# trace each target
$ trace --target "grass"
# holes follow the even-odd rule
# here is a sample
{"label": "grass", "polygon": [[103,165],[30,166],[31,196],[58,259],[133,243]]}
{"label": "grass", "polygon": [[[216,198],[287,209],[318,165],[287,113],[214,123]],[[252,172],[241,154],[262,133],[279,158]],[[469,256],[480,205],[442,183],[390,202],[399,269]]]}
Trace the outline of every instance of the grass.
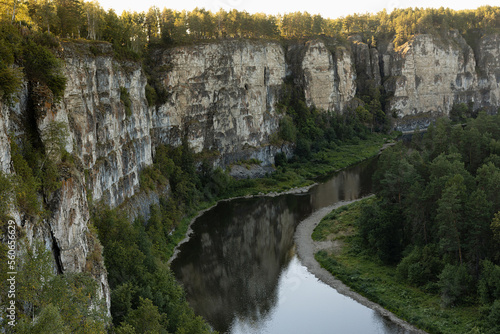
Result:
{"label": "grass", "polygon": [[312,236],[312,240],[318,241],[344,239],[354,234],[356,221],[360,214],[363,206],[364,205],[374,201],[374,196],[361,201],[355,202],[349,205],[343,206],[331,212],[325,216],[314,230]]}
{"label": "grass", "polygon": [[175,247],[186,237],[189,226],[192,220],[197,216],[200,211],[207,209],[215,204],[217,202],[202,202],[196,209],[192,211],[182,219],[176,228],[172,232],[169,237],[168,242],[166,246],[165,251],[161,256],[166,259],[170,259],[174,252]]}
{"label": "grass", "polygon": [[398,279],[396,275],[396,267],[384,265],[375,257],[362,251],[356,236],[356,221],[361,212],[361,208],[369,201],[373,202],[374,198],[368,198],[340,208],[333,211],[320,222],[313,233],[313,240],[324,240],[341,235],[344,241],[344,247],[339,255],[333,255],[325,251],[318,252],[315,256],[317,260],[322,266],[355,291],[387,309],[408,322],[430,333],[480,333],[482,313],[480,309],[475,305],[449,308],[442,308],[440,295],[427,293],[417,288],[413,287]]}

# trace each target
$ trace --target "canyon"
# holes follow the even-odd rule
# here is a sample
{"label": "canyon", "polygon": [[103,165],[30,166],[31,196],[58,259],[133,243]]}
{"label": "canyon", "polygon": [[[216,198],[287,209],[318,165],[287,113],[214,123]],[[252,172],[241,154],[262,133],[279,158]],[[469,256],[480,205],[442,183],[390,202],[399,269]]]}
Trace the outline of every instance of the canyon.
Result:
{"label": "canyon", "polygon": [[0,103],[0,169],[5,175],[15,173],[12,161],[11,140],[23,147],[22,139],[31,121],[41,135],[55,123],[64,125],[68,129],[64,148],[75,159],[75,166],[64,174],[61,187],[52,194],[42,196],[50,214],[43,216],[28,215],[19,208],[11,206],[10,215],[25,232],[29,243],[39,239],[54,253],[54,272],[90,272],[100,284],[100,295],[110,308],[110,294],[106,271],[102,258],[90,255],[101,252],[95,234],[90,227],[90,201],[112,207],[122,206],[132,218],[139,216],[147,217],[149,206],[168,194],[168,186],[158,192],[145,192],[140,189],[140,171],[153,163],[155,148],[161,144],[180,145],[184,138],[196,153],[205,152],[212,157],[212,165],[224,168],[237,161],[257,159],[265,166],[273,165],[275,154],[283,150],[292,155],[292,147],[273,144],[273,136],[278,130],[283,113],[278,106],[285,85],[291,85],[303,92],[305,103],[327,112],[340,113],[351,112],[363,104],[358,95],[369,87],[383,87],[388,97],[385,112],[391,117],[393,129],[404,131],[426,127],[439,117],[448,117],[454,105],[465,103],[473,109],[495,113],[500,105],[500,34],[485,35],[471,46],[457,31],[451,31],[445,36],[419,35],[396,49],[392,43],[379,42],[376,46],[367,44],[357,35],[344,42],[327,38],[285,43],[260,40],[226,40],[154,50],[154,71],[167,95],[166,100],[156,104],[147,103],[148,76],[140,62],[116,59],[110,44],[62,42],[57,54],[64,62],[63,72],[67,80],[64,96],[57,102],[45,86],[26,80],[14,103]]}

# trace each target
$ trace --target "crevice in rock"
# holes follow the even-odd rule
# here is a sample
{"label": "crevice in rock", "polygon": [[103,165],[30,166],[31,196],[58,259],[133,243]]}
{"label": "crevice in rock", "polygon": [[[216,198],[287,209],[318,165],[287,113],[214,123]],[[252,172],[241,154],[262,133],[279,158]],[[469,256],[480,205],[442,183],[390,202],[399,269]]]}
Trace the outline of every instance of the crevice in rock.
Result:
{"label": "crevice in rock", "polygon": [[52,251],[55,261],[57,272],[58,274],[62,274],[63,272],[63,267],[61,259],[61,251],[59,247],[56,239],[52,231],[53,230],[50,230],[50,234],[52,241]]}

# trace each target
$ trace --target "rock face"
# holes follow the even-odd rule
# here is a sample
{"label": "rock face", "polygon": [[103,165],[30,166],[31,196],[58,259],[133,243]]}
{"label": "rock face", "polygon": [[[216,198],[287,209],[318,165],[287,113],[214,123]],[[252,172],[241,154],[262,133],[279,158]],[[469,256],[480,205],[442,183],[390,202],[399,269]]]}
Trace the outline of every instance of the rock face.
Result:
{"label": "rock face", "polygon": [[500,104],[500,34],[486,35],[479,40],[477,54],[478,78],[478,92],[477,97],[474,101],[476,107],[486,107],[492,111],[497,109]]}
{"label": "rock face", "polygon": [[330,51],[323,41],[313,40],[306,43],[305,50],[301,63],[300,70],[303,76],[303,87],[307,106],[313,106],[328,111],[342,112],[347,105],[347,103],[353,99],[356,92],[356,76],[351,55],[346,48],[336,46],[334,54]]}
{"label": "rock face", "polygon": [[277,43],[229,41],[224,43],[205,44],[168,49],[157,54],[157,63],[162,83],[169,94],[168,101],[153,112],[153,131],[156,142],[178,145],[185,134],[194,151],[211,150],[218,152],[222,164],[230,162],[233,155],[240,156],[241,152],[248,148],[252,149],[247,158],[257,157],[268,144],[270,135],[278,129],[278,119],[275,112],[275,106],[285,73],[284,51]]}
{"label": "rock face", "polygon": [[383,73],[394,79],[394,86],[388,88],[393,90],[394,96],[390,104],[390,110],[403,120],[407,116],[415,116],[419,114],[438,116],[448,114],[454,104],[467,101],[475,95],[478,87],[478,81],[475,69],[476,65],[473,50],[460,35],[451,33],[447,40],[429,35],[419,35],[396,51],[393,51],[389,73]]}
{"label": "rock face", "polygon": [[[94,201],[105,200],[110,206],[116,206],[134,194],[139,182],[138,174],[142,167],[152,164],[152,151],[150,131],[151,125],[151,117],[145,96],[146,77],[139,63],[131,62],[119,62],[113,59],[111,47],[105,44],[99,45],[101,51],[97,56],[91,53],[89,49],[68,43],[64,45],[63,57],[65,61],[65,75],[68,81],[63,101],[57,105],[54,115],[49,115],[41,121],[40,128],[52,120],[60,120],[68,123],[70,131],[70,140],[67,148],[69,152],[74,152],[80,159],[87,174],[87,187],[90,191]],[[127,96],[131,103],[130,110],[127,110],[123,101]]]}
{"label": "rock face", "polygon": [[350,40],[353,57],[357,75],[356,86],[357,91],[364,93],[375,86],[381,85],[381,75],[379,51],[374,47],[370,46],[362,41],[360,36],[353,36]]}

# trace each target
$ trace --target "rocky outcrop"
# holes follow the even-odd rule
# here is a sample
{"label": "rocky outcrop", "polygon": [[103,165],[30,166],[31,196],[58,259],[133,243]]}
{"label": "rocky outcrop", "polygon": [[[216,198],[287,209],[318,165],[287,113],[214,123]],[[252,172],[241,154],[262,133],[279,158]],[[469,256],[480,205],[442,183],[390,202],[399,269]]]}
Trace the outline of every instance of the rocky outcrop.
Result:
{"label": "rocky outcrop", "polygon": [[404,120],[408,116],[414,117],[420,115],[447,116],[453,105],[465,101],[476,94],[478,80],[475,70],[476,64],[472,48],[466,44],[464,39],[456,33],[450,33],[449,38],[442,38],[429,35],[418,35],[399,49],[392,52],[391,66],[386,69],[391,72],[383,74],[389,77],[392,87],[387,85],[386,88],[394,94],[390,104],[390,111],[397,115],[398,120]]}
{"label": "rocky outcrop", "polygon": [[380,58],[378,49],[363,42],[360,36],[353,36],[350,40],[353,57],[356,70],[356,88],[358,93],[365,94],[375,87],[381,85],[382,78],[381,80]]}
{"label": "rocky outcrop", "polygon": [[[113,58],[111,46],[107,44],[94,45],[93,53],[88,46],[68,43],[64,43],[62,56],[65,62],[64,73],[68,81],[63,100],[56,107],[54,113],[40,120],[39,128],[43,128],[48,123],[55,120],[67,122],[70,133],[67,149],[70,153],[74,152],[80,159],[87,174],[86,184],[94,201],[104,200],[108,205],[115,206],[134,195],[139,184],[139,172],[143,167],[152,163],[152,149],[150,132],[151,118],[145,95],[146,77],[139,63],[126,61],[119,62]],[[123,101],[126,94],[131,103],[129,111]]]}
{"label": "rocky outcrop", "polygon": [[313,40],[306,43],[302,58],[294,61],[300,61],[299,70],[294,75],[299,77],[299,81],[302,84],[305,96],[306,104],[327,111],[331,111],[342,112],[350,101],[354,98],[356,91],[356,74],[351,54],[345,47],[335,46],[331,48],[334,52],[322,41],[318,40]]}
{"label": "rocky outcrop", "polygon": [[500,105],[500,35],[498,34],[484,36],[479,40],[477,50],[477,57],[478,93],[476,99],[474,100],[476,108],[485,108],[491,111],[496,111]]}
{"label": "rocky outcrop", "polygon": [[[195,45],[164,50],[157,54],[158,73],[163,86],[169,94],[168,101],[154,110],[152,116],[155,142],[178,145],[185,134],[195,152],[206,150],[218,152],[220,165],[226,165],[236,158],[258,158],[269,144],[269,136],[278,129],[279,119],[275,112],[275,104],[278,100],[280,90],[285,74],[285,61],[283,48],[278,43],[241,41],[226,41],[228,42]],[[272,163],[268,157],[262,160]],[[239,153],[247,151],[244,157]]]}

